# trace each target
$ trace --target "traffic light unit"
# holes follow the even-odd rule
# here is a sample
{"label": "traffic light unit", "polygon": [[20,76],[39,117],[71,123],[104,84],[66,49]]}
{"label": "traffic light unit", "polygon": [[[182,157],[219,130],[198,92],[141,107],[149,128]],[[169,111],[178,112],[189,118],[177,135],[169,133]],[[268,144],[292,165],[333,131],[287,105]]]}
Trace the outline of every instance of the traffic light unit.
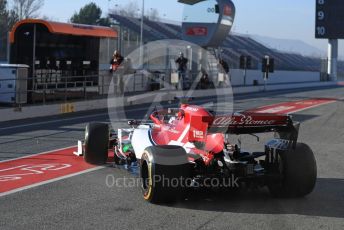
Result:
{"label": "traffic light unit", "polygon": [[245,56],[241,55],[243,56],[240,56],[240,69],[245,69],[246,63],[246,62],[245,58],[246,60]]}
{"label": "traffic light unit", "polygon": [[246,65],[247,69],[251,69],[252,65],[252,60],[251,56],[247,56],[246,59]]}
{"label": "traffic light unit", "polygon": [[265,56],[262,60],[262,72],[265,73],[273,73],[274,71],[274,59],[269,57],[270,56]]}
{"label": "traffic light unit", "polygon": [[246,85],[246,81],[247,69],[250,69],[252,64],[252,60],[251,56],[249,56],[241,55],[240,58],[240,69],[241,69],[245,70],[243,71],[244,81],[244,85]]}
{"label": "traffic light unit", "polygon": [[252,65],[252,60],[251,56],[249,56],[241,55],[240,58],[240,69],[250,69]]}

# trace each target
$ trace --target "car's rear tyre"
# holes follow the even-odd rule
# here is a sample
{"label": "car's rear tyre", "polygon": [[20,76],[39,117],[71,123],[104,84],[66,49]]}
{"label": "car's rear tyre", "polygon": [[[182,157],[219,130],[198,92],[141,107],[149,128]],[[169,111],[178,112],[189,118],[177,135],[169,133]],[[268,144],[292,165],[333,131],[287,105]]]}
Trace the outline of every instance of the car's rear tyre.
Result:
{"label": "car's rear tyre", "polygon": [[90,123],[86,126],[85,135],[85,148],[84,157],[85,161],[91,164],[99,165],[104,164],[106,163],[108,156],[109,133],[109,128],[107,124],[99,123]]}
{"label": "car's rear tyre", "polygon": [[302,197],[307,195],[312,192],[315,186],[317,175],[317,170],[316,161],[313,152],[309,146],[303,143],[297,143],[296,147],[297,148],[282,152],[279,155],[280,163],[280,173],[282,174],[282,178],[280,181],[268,184],[268,187],[271,194],[276,197],[292,198],[297,197]]}
{"label": "car's rear tyre", "polygon": [[[166,203],[175,201],[184,197],[190,183],[190,167],[185,150],[181,147],[168,145],[169,146],[152,146],[145,149],[140,161],[140,171],[141,187],[144,199],[152,203]],[[161,157],[165,158],[161,161]]]}

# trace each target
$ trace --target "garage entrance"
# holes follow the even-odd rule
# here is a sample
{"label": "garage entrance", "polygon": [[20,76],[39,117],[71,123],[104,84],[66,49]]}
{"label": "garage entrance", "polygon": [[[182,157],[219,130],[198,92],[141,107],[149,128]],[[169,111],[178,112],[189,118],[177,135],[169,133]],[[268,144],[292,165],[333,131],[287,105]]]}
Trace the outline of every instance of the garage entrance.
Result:
{"label": "garage entrance", "polygon": [[71,24],[33,19],[27,19],[19,22],[15,25],[10,33],[10,64],[25,64],[30,66],[29,73],[28,84],[29,100],[40,101],[44,97],[49,100],[49,95],[54,98],[58,97],[60,91],[64,90],[63,93],[64,96],[66,88],[69,92],[66,97],[78,97],[78,95],[83,93],[83,88],[97,87],[99,84],[99,73],[103,70],[108,68],[110,59],[113,52],[117,47],[117,32],[113,29],[109,27],[105,27],[76,24]]}

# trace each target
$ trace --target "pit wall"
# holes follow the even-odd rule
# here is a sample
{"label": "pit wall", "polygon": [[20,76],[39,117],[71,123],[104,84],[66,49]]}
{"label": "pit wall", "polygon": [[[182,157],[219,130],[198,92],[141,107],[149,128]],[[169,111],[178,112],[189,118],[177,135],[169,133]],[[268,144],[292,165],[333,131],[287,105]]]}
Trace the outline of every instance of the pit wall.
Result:
{"label": "pit wall", "polygon": [[[165,91],[160,91],[148,92],[141,95],[130,96],[125,98],[124,100],[120,98],[111,100],[113,101],[109,105],[107,99],[84,101],[61,104],[26,106],[20,110],[11,108],[4,109],[0,108],[0,122],[24,119],[41,117],[85,111],[89,111],[111,107],[116,108],[122,108],[127,105],[138,105],[146,103],[150,103],[158,99],[161,101],[173,101],[176,96],[184,96],[186,92],[178,91]],[[257,86],[233,87],[232,91],[234,95],[243,94],[249,94],[267,91],[271,91],[291,89],[304,88],[332,87],[337,85],[337,82],[310,82],[304,83],[274,84],[265,86],[261,85]],[[211,97],[225,95],[231,94],[231,89],[218,90],[210,89],[208,90],[196,90],[192,96],[197,97]]]}

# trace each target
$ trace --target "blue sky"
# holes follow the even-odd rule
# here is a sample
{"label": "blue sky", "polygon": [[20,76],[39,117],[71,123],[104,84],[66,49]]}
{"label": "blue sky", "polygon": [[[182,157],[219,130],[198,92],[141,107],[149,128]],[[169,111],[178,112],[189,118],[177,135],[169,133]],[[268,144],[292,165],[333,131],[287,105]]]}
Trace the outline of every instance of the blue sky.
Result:
{"label": "blue sky", "polygon": [[[314,38],[315,8],[315,0],[233,0],[237,10],[234,26],[234,32],[247,34],[252,34],[272,37],[276,38],[299,39],[322,50],[327,50],[327,40],[318,40]],[[83,6],[93,0],[45,0],[45,4],[41,10],[41,14],[60,21],[67,21],[75,11],[77,11]],[[146,5],[146,9],[155,8],[159,10],[160,16],[170,20],[181,21],[183,13],[183,6],[175,0],[145,0]],[[120,6],[126,5],[130,0],[97,0],[93,1],[102,8],[104,13],[107,13],[109,7],[114,8],[116,4]],[[132,0],[131,1],[136,2],[140,9],[142,0]]]}

